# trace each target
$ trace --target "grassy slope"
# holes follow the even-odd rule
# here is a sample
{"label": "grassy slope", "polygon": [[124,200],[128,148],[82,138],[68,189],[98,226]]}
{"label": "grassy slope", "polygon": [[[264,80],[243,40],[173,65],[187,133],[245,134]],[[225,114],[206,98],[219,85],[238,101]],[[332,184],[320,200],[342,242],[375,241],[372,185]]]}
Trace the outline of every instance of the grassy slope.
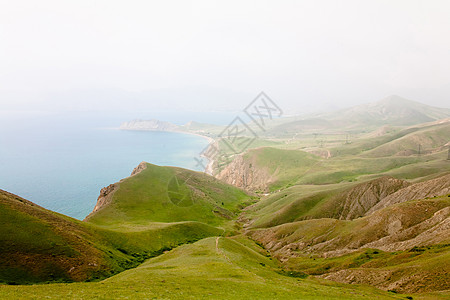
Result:
{"label": "grassy slope", "polygon": [[15,195],[0,191],[0,238],[1,242],[0,247],[0,282],[13,283],[26,283],[52,281],[78,281],[104,278],[139,264],[144,259],[159,254],[164,250],[172,248],[183,243],[195,241],[208,236],[222,234],[223,230],[218,229],[208,225],[196,222],[187,222],[168,224],[149,225],[144,227],[118,230],[100,227],[76,220],[66,216],[49,211]]}
{"label": "grassy slope", "polygon": [[147,168],[135,176],[130,177],[120,183],[120,187],[114,194],[111,203],[90,216],[88,222],[104,226],[123,226],[124,224],[145,225],[151,222],[174,222],[193,221],[200,222],[214,226],[220,226],[236,216],[243,204],[249,200],[249,196],[241,190],[221,182],[206,174],[172,167],[163,167],[147,164]]}
{"label": "grassy slope", "polygon": [[101,282],[69,284],[37,285],[24,287],[6,286],[0,286],[0,294],[5,298],[12,299],[40,297],[73,299],[74,298],[125,298],[138,299],[147,298],[170,299],[326,299],[334,298],[359,299],[375,298],[380,299],[402,299],[403,295],[385,292],[366,286],[352,286],[311,278],[304,279],[286,276],[277,273],[278,267],[271,259],[255,251],[253,246],[247,248],[248,242],[244,242],[240,239],[220,238],[208,238],[189,245],[184,245],[160,256],[149,260],[137,268],[126,271]]}
{"label": "grassy slope", "polygon": [[[114,195],[112,204],[96,213],[86,224],[51,212],[69,223],[54,234],[55,223],[43,222],[41,215],[31,220],[19,210],[3,210],[2,220],[15,225],[0,232],[7,241],[12,236],[6,258],[18,244],[23,248],[36,249],[45,255],[73,257],[79,249],[93,249],[88,258],[99,257],[101,272],[95,270],[89,274],[90,278],[103,277],[137,264],[143,259],[184,243],[222,234],[223,230],[215,227],[230,228],[230,221],[249,200],[245,193],[199,173],[179,169],[149,165],[145,171],[120,183],[120,188]],[[435,134],[435,130],[427,131],[420,128],[397,132],[380,138],[374,138],[342,146],[331,151],[338,156],[326,160],[301,151],[270,148],[253,149],[248,154],[258,165],[271,171],[278,179],[270,190],[283,189],[258,203],[249,215],[261,217],[255,224],[267,222],[265,227],[297,220],[305,212],[311,213],[335,193],[353,184],[355,180],[365,180],[381,174],[388,174],[407,179],[419,178],[450,170],[450,164],[445,161],[447,155],[444,151],[420,157],[389,157],[406,140],[416,142],[416,136]],[[101,283],[94,283],[63,285],[52,285],[54,295],[77,292],[103,297],[107,286],[109,295],[140,296],[145,295],[186,297],[184,290],[200,297],[209,288],[218,298],[227,296],[222,291],[234,287],[243,294],[248,285],[232,280],[242,275],[227,269],[223,274],[214,268],[205,284],[198,278],[192,278],[188,268],[194,268],[192,263],[201,255],[204,263],[197,271],[210,270],[212,261],[217,261],[210,251],[199,255],[194,253],[173,252],[184,260],[173,257],[172,264],[167,263],[167,279],[159,287],[155,278],[163,273],[157,268],[145,275],[146,270],[139,268],[121,274]],[[298,269],[299,264],[309,272],[331,264],[338,270],[348,262],[364,268],[370,265],[359,264],[368,253],[360,253],[319,263],[306,258],[286,265]],[[418,272],[437,266],[448,258],[448,252],[429,250],[427,258],[399,268],[405,270],[415,263],[419,264]],[[401,259],[411,254],[383,252],[377,259],[370,259],[372,266],[379,268],[393,268],[387,261],[410,262]],[[45,287],[38,286],[19,288],[0,286],[0,292],[8,296],[21,296],[17,291],[33,294],[47,295]],[[298,297],[307,295],[305,290],[291,289],[291,282],[276,281],[268,285],[275,289],[281,289],[280,296],[287,297],[289,293]],[[308,288],[332,295],[342,296],[342,286],[326,283],[333,288],[330,292],[323,286],[308,285],[303,282]],[[247,297],[262,297],[266,291],[261,285],[246,279],[245,283],[251,282]],[[445,140],[447,132],[438,126],[438,142],[434,137],[427,140],[434,147]],[[292,147],[279,142],[258,140],[253,146]],[[349,228],[345,220],[337,229],[338,235],[344,235],[354,231],[353,224]],[[245,266],[243,273],[260,273],[244,259],[241,263]],[[73,246],[68,233],[77,229],[80,237]],[[208,247],[203,240],[193,245],[184,246],[174,251],[188,247],[203,249]],[[270,215],[281,210],[287,213],[274,223]],[[30,223],[44,243],[30,237]],[[312,234],[316,234],[320,227],[309,226],[304,230]],[[46,273],[46,278],[30,277],[30,281],[54,280]],[[178,194],[180,202],[174,204],[168,196]],[[166,266],[166,260],[157,261],[167,255],[149,261]],[[243,257],[242,251],[234,249],[229,255]],[[141,281],[143,277],[155,284],[151,288]],[[11,234],[12,228],[23,226],[19,234]],[[131,273],[129,282],[119,276]],[[65,281],[68,277],[62,273],[57,277]],[[253,249],[250,242],[239,241]],[[212,288],[211,282],[218,283],[218,288]],[[271,279],[273,273],[263,273]],[[166,282],[170,282],[172,288],[167,289]],[[226,262],[231,261],[222,255]]]}
{"label": "grassy slope", "polygon": [[[82,222],[44,209],[26,200],[5,192],[0,193],[1,217],[0,238],[2,242],[0,246],[0,282],[21,283],[52,281],[80,281],[107,277],[111,275],[137,265],[145,259],[159,254],[178,245],[195,241],[210,236],[222,235],[229,224],[245,201],[250,199],[243,191],[222,183],[206,175],[182,169],[148,165],[147,169],[135,176],[127,178],[120,183],[120,189],[114,194],[113,203],[105,207],[91,217],[88,222]],[[184,203],[173,204],[168,198],[168,190],[176,192],[176,196],[186,196],[183,201],[191,201],[188,206]],[[169,179],[178,177],[180,185],[176,186]],[[188,178],[186,185],[180,182]]]}
{"label": "grassy slope", "polygon": [[77,220],[49,211],[19,197],[2,191],[0,195],[0,223],[0,238],[2,242],[0,246],[0,262],[1,266],[0,273],[0,281],[13,283],[36,282],[59,280],[66,281],[91,279],[97,277],[103,277],[123,269],[119,265],[127,262],[130,258],[115,249],[98,234]]}
{"label": "grassy slope", "polygon": [[[448,123],[441,124],[426,124],[407,129],[380,137],[359,140],[351,144],[344,145],[330,151],[336,156],[326,159],[311,155],[299,150],[287,150],[276,148],[263,148],[250,150],[244,157],[256,167],[275,175],[278,180],[270,186],[270,191],[276,191],[281,188],[281,192],[274,192],[268,197],[264,198],[248,212],[256,218],[255,223],[259,226],[271,226],[293,221],[303,218],[320,216],[320,209],[334,194],[349,186],[354,182],[361,182],[379,177],[383,175],[389,175],[397,178],[415,181],[450,171],[450,161],[446,160],[447,156],[447,150],[439,150],[446,140],[450,139],[448,135]],[[415,155],[405,156],[391,156],[392,153],[402,151],[401,144],[406,141],[416,142],[421,141],[424,145],[428,145],[439,152],[419,156]]]}
{"label": "grassy slope", "polygon": [[[326,240],[333,240],[320,251],[326,251],[333,250],[333,247],[338,248],[344,248],[357,249],[361,246],[383,237],[389,234],[389,227],[394,216],[399,220],[401,220],[402,228],[409,228],[433,216],[435,212],[443,208],[450,206],[450,197],[445,196],[430,199],[409,201],[402,203],[390,206],[365,217],[352,220],[339,220],[328,218],[313,219],[287,223],[266,229],[255,229],[255,232],[268,230],[273,233],[282,244],[287,244],[299,241],[305,241],[310,246],[321,243]],[[450,236],[446,239],[450,242]],[[314,252],[314,247],[310,249]],[[280,243],[277,247],[281,247]]]}
{"label": "grassy slope", "polygon": [[450,141],[450,121],[441,123],[429,123],[410,127],[377,137],[363,138],[353,141],[351,144],[341,145],[331,150],[333,156],[352,155],[363,155],[367,157],[382,157],[394,155],[408,155],[417,154],[420,143],[422,154],[441,147]]}
{"label": "grassy slope", "polygon": [[[407,289],[411,291],[442,290],[448,289],[450,269],[447,263],[450,253],[450,237],[443,231],[441,235],[441,245],[433,245],[425,247],[415,247],[405,251],[385,252],[380,250],[360,249],[361,247],[391,234],[393,220],[401,220],[404,232],[392,241],[403,242],[418,235],[420,231],[414,231],[415,226],[433,216],[436,211],[450,206],[450,196],[444,196],[430,199],[409,201],[388,207],[368,216],[349,221],[330,219],[315,219],[289,223],[266,229],[257,229],[249,232],[251,237],[266,245],[271,244],[271,250],[278,258],[282,258],[285,267],[292,270],[300,271],[313,275],[320,275],[345,270],[367,272],[366,276],[358,275],[367,281],[357,280],[386,289],[395,282],[398,290]],[[390,276],[376,280],[374,274],[378,274],[389,271]],[[333,254],[338,255],[330,258],[322,258],[323,253]],[[344,252],[358,251],[340,256],[340,249],[348,249]],[[289,255],[284,247],[291,244]],[[396,282],[401,282],[403,286],[398,287]]]}

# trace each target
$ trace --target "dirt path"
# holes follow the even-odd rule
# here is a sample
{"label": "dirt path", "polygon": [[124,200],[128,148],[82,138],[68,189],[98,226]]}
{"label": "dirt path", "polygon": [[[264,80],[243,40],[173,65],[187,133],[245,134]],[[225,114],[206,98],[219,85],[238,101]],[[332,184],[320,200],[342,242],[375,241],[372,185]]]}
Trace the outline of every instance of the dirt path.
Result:
{"label": "dirt path", "polygon": [[223,251],[219,249],[218,245],[220,237],[217,237],[216,240],[216,252],[223,256],[228,262],[232,264],[232,262],[226,255]]}
{"label": "dirt path", "polygon": [[224,252],[220,249],[218,245],[220,237],[217,237],[216,240],[216,249],[217,253],[218,253],[224,257],[230,264],[232,264],[237,267],[259,278],[264,282],[266,282],[266,279],[251,271],[244,268],[238,264],[233,263]]}

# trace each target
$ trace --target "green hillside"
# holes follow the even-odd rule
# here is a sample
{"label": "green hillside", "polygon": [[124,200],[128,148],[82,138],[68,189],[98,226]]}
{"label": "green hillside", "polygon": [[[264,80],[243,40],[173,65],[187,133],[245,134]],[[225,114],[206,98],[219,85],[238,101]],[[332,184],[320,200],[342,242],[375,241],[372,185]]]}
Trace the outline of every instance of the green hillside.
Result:
{"label": "green hillside", "polygon": [[107,205],[89,216],[88,222],[104,226],[123,226],[129,223],[141,225],[145,225],[151,222],[171,222],[194,221],[201,222],[215,226],[219,226],[236,217],[240,209],[251,199],[244,191],[221,182],[206,174],[172,167],[162,167],[146,163],[146,168],[139,173],[120,182],[118,190],[113,194],[111,202]]}
{"label": "green hillside", "polygon": [[370,284],[383,289],[391,289],[400,292],[420,292],[447,289],[450,271],[447,261],[450,254],[450,242],[445,223],[449,216],[450,194],[438,198],[410,201],[390,206],[365,217],[351,220],[340,220],[329,218],[318,218],[283,224],[265,229],[253,229],[247,234],[265,246],[276,257],[281,260],[286,268],[295,271],[301,271],[311,275],[320,275],[326,278],[352,284],[350,277],[361,277],[352,282]]}
{"label": "green hillside", "polygon": [[11,283],[24,283],[54,281],[79,281],[101,279],[138,265],[145,259],[156,255],[181,244],[193,242],[209,236],[223,235],[225,230],[234,230],[232,224],[226,225],[235,217],[240,208],[250,199],[243,191],[222,183],[204,174],[176,168],[158,167],[149,164],[145,170],[120,182],[120,188],[114,195],[112,203],[101,208],[98,212],[91,214],[87,222],[82,222],[47,210],[17,196],[0,191],[1,219],[0,237],[2,241],[0,248],[0,282]]}
{"label": "green hillside", "polygon": [[44,209],[28,201],[7,192],[0,191],[0,237],[1,241],[0,248],[0,282],[11,283],[21,283],[55,281],[78,281],[104,277],[123,270],[126,264],[132,264],[130,257],[116,249],[94,230],[76,220]]}
{"label": "green hillside", "polygon": [[149,260],[137,268],[119,274],[101,282],[85,283],[24,286],[9,286],[0,288],[0,296],[10,299],[32,298],[37,297],[74,299],[87,298],[117,298],[140,299],[146,298],[163,299],[316,299],[344,298],[349,299],[366,299],[370,298],[385,299],[404,299],[404,295],[385,292],[366,286],[358,286],[344,285],[327,281],[310,278],[305,279],[302,273],[281,273],[274,260],[245,245],[251,242],[240,239],[222,238],[217,237],[204,239],[193,244],[179,247],[158,257]]}
{"label": "green hillside", "polygon": [[101,279],[135,266],[147,258],[184,243],[195,241],[208,236],[222,234],[224,231],[199,222],[183,222],[170,224],[149,224],[144,227],[133,227],[117,229],[101,228],[49,211],[15,195],[0,190],[0,238],[2,242],[0,246],[0,282],[13,284],[22,283],[61,281],[80,281]]}
{"label": "green hillside", "polygon": [[331,149],[332,156],[357,155],[361,155],[367,157],[400,156],[406,156],[417,155],[419,150],[420,144],[422,155],[431,153],[437,150],[441,150],[450,140],[450,121],[446,120],[440,122],[428,123],[402,129],[397,129],[382,135],[368,138],[361,138],[354,141],[350,144],[340,145]]}
{"label": "green hillside", "polygon": [[[430,299],[449,298],[450,283],[448,261],[450,257],[448,222],[450,215],[450,197],[448,148],[450,137],[449,119],[450,112],[397,97],[390,97],[379,102],[321,115],[276,120],[254,141],[250,135],[237,139],[230,146],[224,138],[215,142],[220,151],[213,164],[215,177],[202,173],[174,167],[164,167],[142,162],[133,172],[131,176],[102,189],[94,211],[82,222],[50,211],[0,189],[0,299],[45,298],[83,299],[87,298],[224,299]],[[214,136],[224,128],[192,122],[183,127],[188,131]],[[250,143],[248,147],[234,151],[241,142]]]}

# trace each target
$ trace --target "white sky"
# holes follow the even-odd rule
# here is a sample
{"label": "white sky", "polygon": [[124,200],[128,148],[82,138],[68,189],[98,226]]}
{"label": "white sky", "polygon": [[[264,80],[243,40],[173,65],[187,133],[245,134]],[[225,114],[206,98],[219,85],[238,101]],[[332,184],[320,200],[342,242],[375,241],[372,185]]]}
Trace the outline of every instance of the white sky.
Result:
{"label": "white sky", "polygon": [[298,112],[332,106],[339,107],[372,101],[394,94],[432,105],[450,107],[450,1],[415,1],[411,0],[369,1],[260,1],[123,1],[73,0],[41,1],[0,0],[0,109],[96,109],[107,106],[117,109],[148,109],[165,106],[175,109],[240,109],[263,89],[287,112]]}

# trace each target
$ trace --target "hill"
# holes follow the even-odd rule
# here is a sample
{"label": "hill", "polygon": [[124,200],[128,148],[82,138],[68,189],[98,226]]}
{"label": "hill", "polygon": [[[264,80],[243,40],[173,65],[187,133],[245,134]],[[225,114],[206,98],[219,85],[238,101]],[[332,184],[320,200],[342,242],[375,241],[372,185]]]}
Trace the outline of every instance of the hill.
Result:
{"label": "hill", "polygon": [[1,241],[0,248],[0,282],[11,283],[23,283],[53,281],[79,281],[109,276],[112,273],[124,270],[124,264],[130,261],[128,256],[116,249],[103,238],[100,234],[74,219],[49,211],[15,195],[0,190],[0,213],[1,217],[0,236]]}
{"label": "hill", "polygon": [[393,95],[376,102],[360,105],[345,109],[311,116],[299,117],[295,120],[282,123],[276,125],[268,131],[268,135],[282,136],[295,134],[300,132],[305,133],[334,133],[339,132],[343,133],[348,132],[357,133],[370,131],[382,126],[390,125],[393,126],[409,126],[444,119],[450,117],[450,109],[433,107],[414,101],[408,100],[398,96]]}
{"label": "hill", "polygon": [[400,292],[420,292],[448,289],[450,269],[446,263],[450,254],[450,233],[448,227],[450,212],[450,198],[446,195],[435,199],[412,200],[384,208],[365,217],[351,220],[340,220],[329,218],[321,218],[288,223],[265,229],[255,229],[247,231],[249,236],[262,244],[289,269],[300,271],[330,279],[348,283],[364,283],[373,285],[386,290],[394,290]]}
{"label": "hill", "polygon": [[222,235],[225,230],[235,230],[226,223],[235,217],[241,206],[250,199],[244,192],[234,187],[221,183],[215,179],[204,174],[177,168],[161,167],[142,163],[131,176],[103,190],[99,198],[99,202],[94,212],[83,222],[49,211],[15,195],[0,190],[1,219],[0,238],[2,242],[0,246],[0,282],[19,283],[98,280],[138,265],[144,260],[181,244],[193,242],[209,236]]}
{"label": "hill", "polygon": [[121,226],[125,224],[139,224],[144,225],[150,222],[171,222],[196,221],[215,226],[219,226],[236,217],[240,209],[251,199],[244,191],[230,185],[225,184],[214,178],[203,173],[172,167],[162,167],[146,163],[140,163],[137,173],[133,171],[133,175],[113,185],[99,197],[98,203],[93,213],[85,219],[90,223],[105,226]]}
{"label": "hill", "polygon": [[385,292],[366,286],[353,286],[312,278],[305,278],[306,274],[299,272],[284,272],[279,269],[276,262],[262,249],[243,237],[237,236],[233,238],[216,237],[204,239],[193,244],[181,246],[158,257],[149,260],[137,268],[119,274],[101,282],[23,286],[8,286],[0,289],[0,295],[8,299],[38,298],[42,297],[72,299],[87,298],[122,298],[141,299],[145,298],[166,299],[323,299],[335,298],[356,299],[374,298],[379,299],[404,299],[404,295]]}

